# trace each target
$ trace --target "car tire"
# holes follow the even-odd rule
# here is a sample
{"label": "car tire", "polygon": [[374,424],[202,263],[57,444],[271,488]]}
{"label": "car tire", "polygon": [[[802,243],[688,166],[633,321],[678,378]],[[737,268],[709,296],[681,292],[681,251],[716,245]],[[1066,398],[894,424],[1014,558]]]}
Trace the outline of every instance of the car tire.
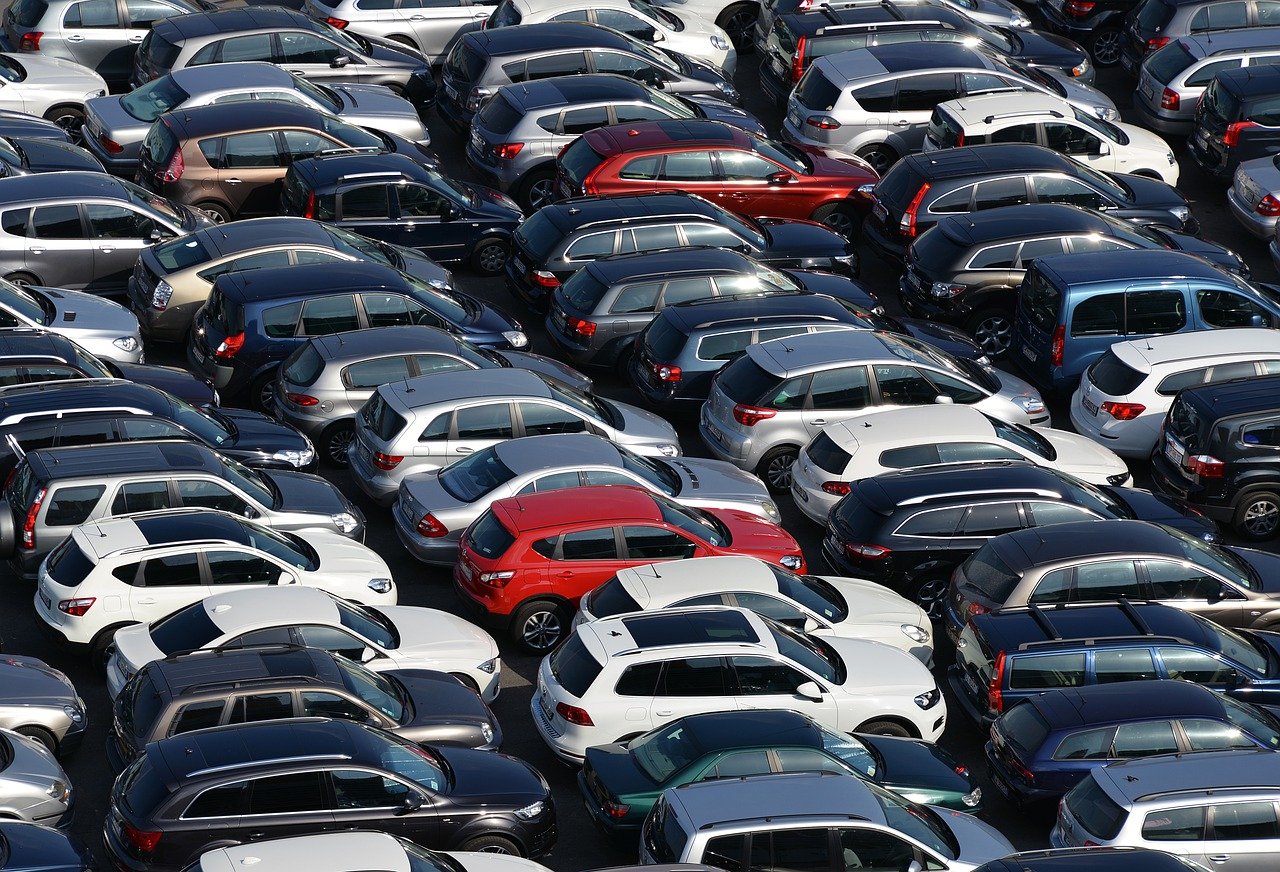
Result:
{"label": "car tire", "polygon": [[27,272],[18,271],[7,275],[4,278],[13,284],[23,286],[40,286],[39,278]]}
{"label": "car tire", "polygon": [[536,170],[527,174],[519,189],[518,203],[527,214],[531,214],[540,208],[552,202],[555,173],[549,170]]}
{"label": "car tire", "polygon": [[1098,67],[1111,67],[1117,65],[1121,60],[1124,37],[1121,29],[1111,28],[1104,28],[1094,32],[1088,42],[1087,47],[1094,64]]}
{"label": "car tire", "polygon": [[39,726],[29,725],[15,728],[14,732],[26,737],[33,739],[39,742],[53,754],[57,755],[57,741],[53,734],[48,730]]}
{"label": "car tire", "polygon": [[476,244],[471,257],[471,266],[476,273],[483,276],[493,276],[501,274],[506,262],[510,255],[510,245],[508,241],[499,237],[486,237]]}
{"label": "car tire", "polygon": [[509,632],[514,642],[527,653],[538,656],[544,655],[554,649],[570,632],[571,615],[563,604],[548,600],[538,600],[524,604],[514,613]]}
{"label": "car tire", "polygon": [[83,107],[71,105],[60,105],[50,109],[43,115],[44,119],[52,122],[69,133],[75,134],[83,125],[85,115]]}
{"label": "car tire", "polygon": [[107,651],[113,643],[115,632],[124,627],[133,625],[129,623],[119,623],[107,627],[94,636],[89,646],[90,663],[105,672],[107,662]]}
{"label": "car tire", "polygon": [[614,369],[617,375],[621,380],[627,381],[630,363],[635,351],[634,341],[629,341],[618,353],[614,361]]}
{"label": "car tire", "polygon": [[740,53],[752,52],[754,46],[753,34],[759,13],[758,5],[754,3],[736,3],[725,9],[716,20],[716,24],[728,34],[736,51]]}
{"label": "car tire", "polygon": [[520,857],[524,856],[519,847],[512,839],[496,834],[491,834],[470,839],[462,845],[460,850],[474,852],[501,854]]}
{"label": "car tire", "polygon": [[1013,337],[1014,316],[1010,311],[997,308],[989,308],[978,312],[968,320],[968,331],[983,351],[992,361],[1004,356],[1012,345]]}
{"label": "car tire", "polygon": [[17,530],[12,511],[0,506],[0,558],[8,558],[13,556],[17,547]]}
{"label": "car tire", "polygon": [[1245,495],[1238,503],[1232,523],[1233,530],[1244,539],[1255,542],[1273,539],[1280,530],[1280,495],[1270,491],[1252,491]]}
{"label": "car tire", "polygon": [[900,157],[894,149],[883,143],[876,143],[859,148],[855,154],[871,165],[872,169],[882,178]]}
{"label": "car tire", "polygon": [[861,233],[861,222],[855,209],[847,203],[830,203],[820,207],[811,214],[810,220],[823,224],[851,241],[857,241]]}
{"label": "car tire", "polygon": [[771,492],[776,493],[784,493],[789,491],[791,486],[791,468],[798,457],[798,449],[793,446],[780,446],[769,451],[762,458],[755,471]]}
{"label": "car tire", "polygon": [[405,88],[403,84],[394,81],[392,82],[387,82],[381,83],[386,87],[396,96],[403,96]]}
{"label": "car tire", "polygon": [[207,201],[197,204],[191,207],[207,216],[217,224],[221,224],[226,223],[232,219],[230,211],[223,204],[212,201]]}
{"label": "car tire", "polygon": [[259,376],[252,381],[246,398],[250,407],[254,410],[267,413],[271,406],[271,397],[273,396],[276,379],[274,373],[267,373]]}
{"label": "car tire", "polygon": [[327,462],[337,467],[348,467],[347,448],[355,438],[355,429],[353,423],[349,421],[343,421],[329,426],[322,434],[319,441],[319,448]]}
{"label": "car tire", "polygon": [[898,722],[886,719],[878,719],[865,722],[854,730],[855,733],[866,733],[874,735],[903,738],[916,738],[911,730]]}

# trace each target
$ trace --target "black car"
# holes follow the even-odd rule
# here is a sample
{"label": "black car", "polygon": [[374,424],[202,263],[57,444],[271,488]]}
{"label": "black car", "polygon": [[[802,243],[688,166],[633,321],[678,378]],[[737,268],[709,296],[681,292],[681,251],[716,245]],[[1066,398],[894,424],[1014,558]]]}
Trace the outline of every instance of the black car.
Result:
{"label": "black car", "polygon": [[0,427],[7,437],[0,445],[0,480],[30,451],[59,446],[164,439],[182,439],[199,442],[250,467],[313,471],[316,465],[315,451],[309,441],[295,429],[256,412],[209,406],[197,407],[156,387],[117,379],[84,384],[80,381],[39,383],[0,393]]}
{"label": "black car", "polygon": [[1140,0],[1063,0],[1041,4],[1037,7],[1049,30],[1078,41],[1088,48],[1096,66],[1109,67],[1120,63],[1125,39],[1123,32],[1126,16],[1139,4]]}
{"label": "black car", "polygon": [[577,197],[542,207],[525,221],[515,233],[513,255],[504,268],[507,291],[536,310],[546,310],[551,293],[588,261],[613,255],[691,246],[711,246],[741,251],[775,268],[822,269],[854,278],[859,267],[856,246],[840,234],[816,222],[746,218],[727,211],[700,196],[684,193]]}
{"label": "black car", "polygon": [[[1053,469],[1016,462],[961,464],[888,473],[859,481],[832,509],[822,547],[823,560],[838,574],[877,581],[913,598],[934,617],[940,619],[952,570],[996,535],[1030,527],[1081,520],[1134,519],[1164,524],[1210,541],[1216,537],[1213,523],[1149,492],[1135,488],[1092,485]],[[831,462],[842,471],[849,455],[821,434],[805,451],[812,462],[820,464],[830,451],[840,453]]]}
{"label": "black car", "polygon": [[993,209],[961,216],[944,216],[907,248],[905,270],[899,284],[899,298],[906,312],[916,317],[961,326],[970,332],[990,357],[1002,356],[1011,345],[1018,290],[1029,262],[1034,258],[1065,253],[1086,253],[1123,249],[1172,249],[1195,254],[1220,267],[1247,277],[1250,270],[1237,254],[1218,245],[1163,227],[1148,227],[1077,206],[1055,203],[1041,203]]}
{"label": "black car", "polygon": [[1180,857],[1162,851],[1130,847],[1095,847],[1065,848],[1022,852],[989,862],[977,868],[974,872],[1132,872],[1136,869],[1146,872],[1189,872],[1191,865]]}
{"label": "black car", "polygon": [[1280,415],[1280,376],[1261,376],[1184,389],[1175,398],[1166,417],[1151,457],[1151,471],[1155,486],[1178,502],[1231,527],[1240,537],[1257,542],[1275,537],[1280,530]]}
{"label": "black car", "polygon": [[480,275],[500,274],[509,252],[511,235],[524,216],[519,206],[502,192],[443,176],[402,154],[330,154],[293,162],[285,176],[282,197],[283,213],[328,222],[374,239],[424,252],[435,260],[467,262]]}
{"label": "black car", "polygon": [[49,172],[72,171],[106,172],[100,161],[84,149],[72,144],[43,137],[7,135],[3,133],[4,123],[0,120],[0,177],[5,177]]}
{"label": "black car", "polygon": [[1230,180],[1241,163],[1257,158],[1272,157],[1280,151],[1280,67],[1261,64],[1221,71],[1208,85],[1194,112],[1194,125],[1187,144],[1189,154],[1200,168],[1219,179]]}
{"label": "black car", "polygon": [[104,833],[104,847],[116,869],[140,872],[177,872],[211,846],[274,838],[315,830],[321,817],[323,829],[374,829],[407,838],[424,847],[449,850],[490,851],[536,858],[548,852],[556,841],[555,810],[547,782],[531,765],[507,755],[470,749],[419,746],[384,731],[346,721],[307,718],[225,726],[174,736],[149,744],[113,785]]}
{"label": "black car", "polygon": [[902,263],[907,245],[935,224],[940,215],[970,213],[999,207],[1032,203],[1063,203],[1099,210],[1140,224],[1165,226],[1176,231],[1196,236],[1199,226],[1185,197],[1170,185],[1155,179],[1131,175],[1100,173],[1052,150],[1037,145],[1009,143],[958,147],[903,157],[877,183],[873,192],[873,209],[863,225],[864,238],[876,254],[894,264]]}
{"label": "black car", "polygon": [[76,838],[53,828],[32,823],[14,820],[0,821],[0,868],[6,872],[94,872],[95,863],[89,850]]}

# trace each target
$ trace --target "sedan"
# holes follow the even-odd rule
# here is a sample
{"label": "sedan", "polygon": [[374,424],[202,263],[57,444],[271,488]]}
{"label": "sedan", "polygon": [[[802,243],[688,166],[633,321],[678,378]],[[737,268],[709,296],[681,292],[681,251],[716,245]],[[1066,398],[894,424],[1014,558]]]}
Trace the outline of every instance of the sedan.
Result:
{"label": "sedan", "polygon": [[69,826],[72,820],[74,799],[70,781],[52,752],[39,741],[8,730],[0,729],[0,818],[16,819],[63,829]]}

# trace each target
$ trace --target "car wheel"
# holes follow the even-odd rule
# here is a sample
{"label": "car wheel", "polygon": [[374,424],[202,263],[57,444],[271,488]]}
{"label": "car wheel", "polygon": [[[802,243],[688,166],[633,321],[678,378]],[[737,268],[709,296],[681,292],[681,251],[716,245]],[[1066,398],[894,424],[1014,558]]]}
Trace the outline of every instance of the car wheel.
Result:
{"label": "car wheel", "polygon": [[77,133],[83,125],[84,117],[84,111],[82,107],[74,106],[57,106],[47,111],[44,116],[46,120],[50,121],[69,133]]}
{"label": "car wheel", "polygon": [[351,422],[347,421],[332,425],[322,433],[320,444],[326,460],[335,466],[344,467],[348,465],[347,449],[355,438],[354,427]]}
{"label": "car wheel", "polygon": [[880,177],[884,176],[897,161],[899,156],[892,148],[882,143],[879,143],[862,147],[856,152],[857,156],[866,161]]}
{"label": "car wheel", "polygon": [[864,723],[855,729],[854,733],[866,733],[874,735],[905,738],[914,738],[913,733],[900,723],[888,720],[873,720]]}
{"label": "car wheel", "polygon": [[924,582],[917,588],[914,598],[916,604],[925,611],[932,620],[940,620],[942,617],[944,600],[949,589],[949,581],[945,578],[935,578]]}
{"label": "car wheel", "polygon": [[570,626],[570,617],[563,605],[555,602],[543,600],[525,604],[516,613],[511,625],[511,637],[526,652],[535,655],[542,655],[552,650],[568,633]]}
{"label": "car wheel", "polygon": [[620,350],[614,362],[614,369],[619,378],[625,381],[628,377],[629,367],[635,349],[633,342],[629,342],[626,347]]}
{"label": "car wheel", "polygon": [[739,3],[729,7],[717,18],[716,24],[728,34],[737,52],[750,52],[754,46],[753,35],[756,21],[759,15],[758,8],[755,3]]}
{"label": "car wheel", "polygon": [[265,374],[255,379],[251,384],[248,397],[249,403],[255,411],[268,412],[274,403],[274,392],[276,380],[273,374]]}
{"label": "car wheel", "polygon": [[108,627],[99,632],[90,643],[89,650],[91,664],[100,670],[105,671],[108,659],[109,651],[113,644],[114,636],[117,630],[131,625],[127,623],[119,623]]}
{"label": "car wheel", "polygon": [[509,256],[510,247],[507,241],[497,237],[490,237],[480,241],[476,246],[471,257],[471,263],[473,268],[478,274],[486,276],[493,276],[501,273]]}
{"label": "car wheel", "polygon": [[38,277],[26,272],[15,272],[5,276],[6,279],[13,284],[21,286],[38,286],[40,283]]}
{"label": "car wheel", "polygon": [[1243,538],[1253,541],[1260,541],[1274,538],[1280,526],[1280,497],[1273,492],[1259,491],[1248,494],[1237,507],[1233,524],[1235,531]]}
{"label": "car wheel", "polygon": [[523,856],[517,844],[509,838],[494,834],[482,836],[470,840],[463,845],[461,850],[475,852],[501,854],[515,856]]}
{"label": "car wheel", "polygon": [[792,468],[798,456],[798,450],[794,447],[786,446],[773,449],[764,455],[757,467],[756,473],[765,483],[769,490],[775,493],[781,493],[789,491],[792,481]]}
{"label": "car wheel", "polygon": [[22,726],[16,728],[14,732],[35,740],[39,742],[52,753],[57,754],[57,742],[53,734],[48,730],[42,727],[36,726]]}
{"label": "car wheel", "polygon": [[1117,29],[1103,29],[1095,33],[1089,43],[1089,49],[1095,65],[1099,67],[1108,67],[1116,65],[1120,62],[1122,52],[1123,38],[1122,32]]}
{"label": "car wheel", "polygon": [[856,240],[860,234],[861,223],[856,212],[849,206],[845,204],[828,204],[816,209],[809,219],[823,224],[850,240]]}
{"label": "car wheel", "polygon": [[205,201],[192,207],[205,215],[216,224],[222,224],[231,220],[231,216],[230,212],[226,207],[219,203],[210,201]]}
{"label": "car wheel", "polygon": [[553,202],[554,173],[549,171],[535,171],[527,175],[521,186],[518,201],[527,214],[531,214],[541,208]]}
{"label": "car wheel", "polygon": [[997,309],[989,309],[978,313],[969,321],[969,331],[985,354],[993,360],[1006,354],[1012,344],[1013,328],[1013,318],[1010,312]]}

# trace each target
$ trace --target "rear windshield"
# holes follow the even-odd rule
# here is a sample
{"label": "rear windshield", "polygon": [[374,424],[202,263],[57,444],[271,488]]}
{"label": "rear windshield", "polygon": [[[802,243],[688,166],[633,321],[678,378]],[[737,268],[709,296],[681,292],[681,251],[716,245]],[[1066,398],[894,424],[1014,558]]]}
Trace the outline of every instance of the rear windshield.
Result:
{"label": "rear windshield", "polygon": [[566,301],[579,311],[583,313],[592,313],[610,287],[594,277],[589,268],[580,270],[566,281],[563,290]]}
{"label": "rear windshield", "polygon": [[154,121],[162,114],[184,103],[190,98],[190,94],[176,84],[173,78],[167,75],[148,83],[120,98],[120,106],[135,119],[149,123]]}
{"label": "rear windshield", "polygon": [[13,20],[16,25],[22,27],[34,27],[39,23],[47,9],[47,3],[43,0],[16,0],[10,8],[13,16]]}
{"label": "rear windshield", "polygon": [[235,334],[243,331],[242,309],[233,302],[229,301],[222,292],[215,288],[211,292],[205,308],[207,317],[211,324],[218,327],[228,334]]}
{"label": "rear windshield", "polygon": [[603,667],[590,653],[578,635],[574,634],[550,656],[550,671],[560,685],[573,696],[581,698],[600,674]]}
{"label": "rear windshield", "polygon": [[998,719],[996,727],[1008,742],[1028,756],[1039,749],[1051,731],[1049,725],[1029,700],[1016,705]]}
{"label": "rear windshield", "polygon": [[67,538],[61,545],[54,549],[47,560],[46,567],[48,575],[59,584],[69,587],[77,587],[89,574],[95,565],[71,538]]}
{"label": "rear windshield", "polygon": [[204,647],[223,633],[209,617],[203,602],[197,602],[187,607],[179,610],[151,624],[148,630],[149,637],[155,646],[166,656],[180,650],[196,650]]}
{"label": "rear windshield", "polygon": [[143,156],[157,166],[166,166],[179,146],[177,138],[166,124],[161,121],[156,121],[151,127],[143,143]]}
{"label": "rear windshield", "polygon": [[325,360],[312,343],[308,342],[295,351],[285,362],[282,366],[281,374],[284,381],[292,386],[307,387],[315,383],[325,367]]}
{"label": "rear windshield", "polygon": [[445,64],[444,70],[450,78],[457,82],[469,83],[478,79],[485,69],[486,62],[484,56],[475,50],[465,40],[456,44],[454,50],[450,52]]}
{"label": "rear windshield", "polygon": [[199,239],[189,236],[182,236],[151,249],[152,254],[164,269],[169,272],[184,270],[209,261],[211,256]]}
{"label": "rear windshield", "polygon": [[381,392],[375,392],[360,412],[363,421],[376,436],[385,442],[389,441],[402,431],[406,424],[406,419],[393,409],[387,402]]}
{"label": "rear windshield", "polygon": [[579,137],[562,152],[558,159],[559,169],[570,183],[576,187],[580,187],[589,174],[601,164],[603,157],[592,149],[585,137]]}
{"label": "rear windshield", "polygon": [[1080,826],[1087,832],[1103,840],[1113,839],[1119,832],[1126,818],[1126,811],[1110,798],[1093,777],[1089,775],[1079,784],[1065,795],[1064,802],[1067,809]]}
{"label": "rear windshield", "polygon": [[1138,388],[1145,379],[1145,374],[1131,367],[1119,359],[1112,351],[1108,351],[1088,368],[1088,380],[1103,393],[1114,396],[1126,395]]}
{"label": "rear windshield", "polygon": [[681,330],[660,314],[645,330],[640,341],[653,361],[661,363],[674,361],[684,347],[686,336]]}
{"label": "rear windshield", "polygon": [[467,535],[468,542],[471,549],[485,558],[494,559],[502,556],[516,539],[500,522],[491,510],[486,510],[471,528]]}
{"label": "rear windshield", "polygon": [[1020,288],[1019,309],[1026,313],[1031,322],[1044,332],[1052,332],[1057,325],[1061,301],[1061,292],[1051,281],[1042,275],[1033,266],[1028,272]]}
{"label": "rear windshield", "polygon": [[1169,411],[1167,427],[1182,442],[1186,448],[1203,447],[1202,438],[1206,435],[1212,421],[1184,397],[1176,398]]}
{"label": "rear windshield", "polygon": [[1196,59],[1180,40],[1176,40],[1157,51],[1144,62],[1143,67],[1156,81],[1163,85],[1167,85],[1181,72],[1189,67]]}
{"label": "rear windshield", "polygon": [[624,586],[615,576],[603,584],[590,594],[589,606],[591,614],[597,618],[609,617],[614,615],[631,613],[642,610],[639,603],[628,593]]}
{"label": "rear windshield", "polygon": [[744,355],[723,369],[716,378],[715,384],[730,400],[736,403],[754,404],[759,402],[782,383],[783,379],[768,372],[758,365],[750,356]]}
{"label": "rear windshield", "polygon": [[1172,19],[1176,8],[1163,0],[1146,0],[1139,6],[1136,16],[1136,22],[1141,32],[1158,32],[1168,25]]}
{"label": "rear windshield", "polygon": [[523,112],[513,106],[500,92],[495,98],[486,103],[477,116],[474,123],[479,127],[487,131],[497,134],[506,134],[513,129],[523,116]]}
{"label": "rear windshield", "polygon": [[147,35],[138,50],[145,65],[149,65],[151,69],[168,71],[177,59],[180,52],[180,48],[152,30]]}
{"label": "rear windshield", "polygon": [[818,67],[811,67],[803,76],[794,90],[794,97],[798,103],[808,109],[820,111],[829,111],[835,107],[840,95],[840,88],[830,81]]}
{"label": "rear windshield", "polygon": [[927,131],[927,135],[934,144],[941,148],[948,148],[962,144],[963,130],[955,120],[935,107]]}
{"label": "rear windshield", "polygon": [[455,499],[470,503],[513,479],[516,474],[500,460],[493,446],[452,463],[439,473],[440,484]]}
{"label": "rear windshield", "polygon": [[120,776],[118,793],[121,798],[122,805],[136,816],[147,818],[168,795],[168,790],[163,778],[159,775],[151,764],[148,756],[144,753]]}
{"label": "rear windshield", "polygon": [[515,7],[511,0],[505,0],[496,6],[488,20],[486,27],[490,28],[515,26],[520,24],[522,20],[522,15]]}
{"label": "rear windshield", "polygon": [[1241,112],[1240,100],[1218,79],[1214,79],[1207,88],[1203,98],[1203,108],[1206,114],[1224,123],[1229,123],[1237,119]]}
{"label": "rear windshield", "polygon": [[515,236],[517,243],[537,261],[544,260],[563,236],[561,231],[543,210],[539,210],[520,224]]}
{"label": "rear windshield", "polygon": [[886,206],[899,211],[904,210],[921,186],[922,182],[908,165],[908,161],[899,161],[880,180],[876,185],[874,191],[876,199]]}
{"label": "rear windshield", "polygon": [[991,544],[987,544],[970,557],[961,567],[965,580],[988,599],[997,602],[1004,602],[1012,592],[1020,577],[1013,572],[997,553]]}
{"label": "rear windshield", "polygon": [[645,823],[642,835],[643,843],[649,854],[659,863],[676,863],[680,858],[687,844],[688,836],[668,804],[660,798]]}
{"label": "rear windshield", "polygon": [[938,267],[963,267],[958,263],[970,247],[958,243],[944,232],[942,222],[924,232],[911,245],[910,260]]}
{"label": "rear windshield", "polygon": [[834,442],[826,433],[822,432],[809,444],[805,451],[811,461],[822,470],[833,475],[843,475],[852,456]]}
{"label": "rear windshield", "polygon": [[161,707],[161,699],[152,677],[152,669],[144,669],[125,687],[122,713],[127,722],[125,726],[138,738],[144,738],[148,735]]}

